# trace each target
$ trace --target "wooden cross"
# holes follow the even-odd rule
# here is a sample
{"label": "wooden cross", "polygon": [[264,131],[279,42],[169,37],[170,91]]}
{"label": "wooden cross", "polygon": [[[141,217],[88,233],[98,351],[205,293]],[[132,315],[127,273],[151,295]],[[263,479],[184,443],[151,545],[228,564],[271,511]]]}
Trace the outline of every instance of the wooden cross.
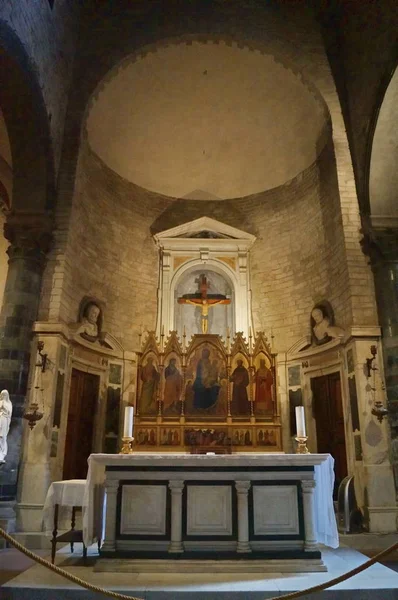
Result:
{"label": "wooden cross", "polygon": [[222,295],[208,295],[207,293],[210,286],[205,275],[201,274],[198,281],[198,293],[190,297],[186,295],[178,299],[178,303],[183,304],[190,304],[201,307],[201,321],[202,333],[205,334],[208,332],[208,312],[210,308],[218,304],[230,304],[231,300]]}

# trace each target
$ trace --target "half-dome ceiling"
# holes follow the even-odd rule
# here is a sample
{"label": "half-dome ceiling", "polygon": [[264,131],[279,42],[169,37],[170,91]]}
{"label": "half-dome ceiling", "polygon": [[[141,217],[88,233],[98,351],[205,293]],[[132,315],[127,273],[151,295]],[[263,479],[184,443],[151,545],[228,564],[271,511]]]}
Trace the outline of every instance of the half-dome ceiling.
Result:
{"label": "half-dome ceiling", "polygon": [[172,197],[199,199],[222,199],[246,196],[284,184],[313,163],[325,143],[326,119],[324,106],[317,96],[304,85],[300,78],[269,55],[232,45],[194,42],[190,46],[184,43],[163,47],[135,60],[127,60],[106,79],[91,105],[87,121],[88,138],[92,149],[107,165],[122,177],[148,190]]}

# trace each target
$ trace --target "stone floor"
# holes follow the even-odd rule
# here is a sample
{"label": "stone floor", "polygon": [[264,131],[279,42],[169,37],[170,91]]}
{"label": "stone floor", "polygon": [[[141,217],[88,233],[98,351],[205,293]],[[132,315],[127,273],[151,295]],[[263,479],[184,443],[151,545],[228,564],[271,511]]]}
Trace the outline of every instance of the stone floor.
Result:
{"label": "stone floor", "polygon": [[[97,559],[96,547],[89,548],[88,564],[83,565],[79,545],[76,545],[75,553],[71,556],[68,545],[57,552],[56,564],[76,575],[97,585],[147,600],[219,600],[234,599],[257,600],[282,596],[289,592],[307,588],[335,577],[366,561],[368,557],[347,545],[345,538],[338,550],[324,549],[323,558],[328,568],[328,573],[297,574],[275,573],[262,574],[252,573],[120,573],[94,573],[94,565]],[[0,598],[6,600],[64,600],[86,600],[106,597],[83,590],[57,575],[38,565],[32,566],[31,561],[13,549],[0,551],[0,580],[3,584],[0,590]],[[330,600],[398,600],[398,573],[384,565],[375,564],[370,569],[326,591],[301,597],[308,600],[316,600],[323,598]],[[366,554],[373,554],[396,541],[396,536],[365,537],[363,533],[358,541],[350,538],[349,542],[361,547]],[[390,563],[396,568],[398,563],[390,558]],[[47,555],[48,551],[40,550],[38,554]]]}

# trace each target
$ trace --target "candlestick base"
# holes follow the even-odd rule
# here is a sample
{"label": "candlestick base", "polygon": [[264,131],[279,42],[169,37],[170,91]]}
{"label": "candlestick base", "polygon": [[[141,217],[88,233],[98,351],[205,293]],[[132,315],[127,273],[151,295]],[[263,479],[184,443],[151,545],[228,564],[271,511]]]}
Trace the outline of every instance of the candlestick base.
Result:
{"label": "candlestick base", "polygon": [[308,436],[304,437],[296,437],[297,444],[296,453],[299,454],[309,454],[309,451],[306,444],[308,437]]}
{"label": "candlestick base", "polygon": [[134,438],[132,437],[123,437],[122,440],[122,446],[120,451],[119,454],[132,454],[133,452],[132,446]]}

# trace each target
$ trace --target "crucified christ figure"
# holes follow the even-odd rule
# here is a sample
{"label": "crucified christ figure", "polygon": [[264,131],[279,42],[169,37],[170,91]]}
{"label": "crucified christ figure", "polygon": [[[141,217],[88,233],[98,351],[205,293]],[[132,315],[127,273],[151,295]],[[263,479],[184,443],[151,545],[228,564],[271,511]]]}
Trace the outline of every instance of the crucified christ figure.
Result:
{"label": "crucified christ figure", "polygon": [[201,307],[201,323],[202,333],[205,334],[208,332],[208,320],[209,308],[219,304],[230,304],[231,300],[222,295],[212,295],[208,296],[207,292],[210,286],[207,282],[206,276],[202,274],[199,279],[199,293],[190,297],[187,295],[178,299],[178,303],[183,304],[189,304]]}

